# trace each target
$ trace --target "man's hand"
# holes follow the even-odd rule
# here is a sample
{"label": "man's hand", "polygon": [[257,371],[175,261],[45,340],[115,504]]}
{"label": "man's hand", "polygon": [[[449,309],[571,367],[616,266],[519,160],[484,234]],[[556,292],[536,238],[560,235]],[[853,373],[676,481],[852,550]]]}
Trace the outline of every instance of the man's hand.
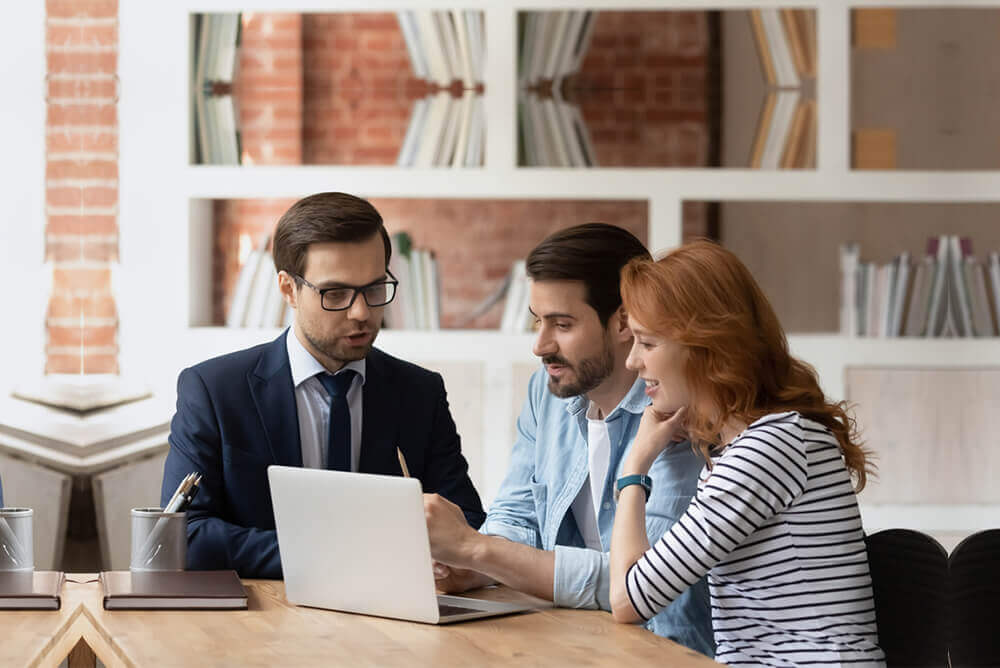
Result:
{"label": "man's hand", "polygon": [[460,593],[495,583],[492,578],[472,570],[452,567],[436,562],[434,566],[435,585],[438,591],[445,594]]}
{"label": "man's hand", "polygon": [[462,568],[468,568],[473,565],[473,554],[474,548],[482,537],[476,530],[470,527],[460,508],[437,494],[424,494],[425,516],[427,524],[432,557],[437,561],[447,566]]}

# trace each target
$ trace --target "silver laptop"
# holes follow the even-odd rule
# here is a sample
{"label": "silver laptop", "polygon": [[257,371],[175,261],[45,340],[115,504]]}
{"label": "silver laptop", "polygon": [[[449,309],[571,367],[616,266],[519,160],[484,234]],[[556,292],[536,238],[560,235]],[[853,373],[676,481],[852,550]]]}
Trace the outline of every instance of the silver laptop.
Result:
{"label": "silver laptop", "polygon": [[529,606],[436,594],[421,486],[417,479],[271,465],[268,472],[287,600],[293,604],[436,624],[448,623],[530,610]]}

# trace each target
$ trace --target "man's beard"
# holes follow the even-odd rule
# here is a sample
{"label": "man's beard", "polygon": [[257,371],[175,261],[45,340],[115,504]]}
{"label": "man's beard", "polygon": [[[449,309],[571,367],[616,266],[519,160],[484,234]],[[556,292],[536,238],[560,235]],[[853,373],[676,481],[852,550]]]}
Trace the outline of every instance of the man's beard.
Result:
{"label": "man's beard", "polygon": [[605,336],[602,351],[595,356],[582,360],[577,365],[571,365],[566,359],[556,355],[543,357],[543,364],[559,364],[567,366],[573,370],[575,377],[575,382],[562,382],[550,376],[547,389],[554,395],[560,398],[567,398],[584,395],[597,387],[607,378],[611,375],[614,367],[614,355],[609,342]]}
{"label": "man's beard", "polygon": [[302,333],[311,346],[329,359],[342,365],[354,361],[364,359],[370,351],[377,337],[378,331],[377,327],[372,329],[372,339],[365,347],[338,346],[335,339],[331,341],[327,341],[313,337],[305,328],[301,328]]}

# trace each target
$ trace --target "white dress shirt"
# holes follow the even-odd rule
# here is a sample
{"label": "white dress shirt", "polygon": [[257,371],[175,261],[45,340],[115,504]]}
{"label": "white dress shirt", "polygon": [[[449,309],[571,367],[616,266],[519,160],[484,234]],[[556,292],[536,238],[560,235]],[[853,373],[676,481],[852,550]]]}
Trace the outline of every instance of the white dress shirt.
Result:
{"label": "white dress shirt", "polygon": [[[327,448],[330,414],[330,397],[316,375],[320,373],[329,373],[298,340],[293,326],[288,332],[286,342],[295,395],[302,452],[302,466],[308,468],[327,468]],[[366,359],[347,363],[337,374],[349,369],[357,372],[346,397],[350,413],[351,435],[351,471],[358,471],[360,459],[363,405],[363,387],[366,377]]]}

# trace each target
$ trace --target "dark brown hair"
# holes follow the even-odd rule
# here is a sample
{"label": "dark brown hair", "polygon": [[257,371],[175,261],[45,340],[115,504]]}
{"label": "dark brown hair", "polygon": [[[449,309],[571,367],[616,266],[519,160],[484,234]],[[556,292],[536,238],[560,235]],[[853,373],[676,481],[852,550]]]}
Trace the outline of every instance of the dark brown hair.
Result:
{"label": "dark brown hair", "polygon": [[621,269],[633,258],[651,259],[649,252],[641,242],[630,232],[617,226],[601,223],[587,223],[558,231],[550,235],[531,251],[526,262],[527,275],[534,281],[557,280],[581,281],[586,287],[586,301],[597,313],[601,323],[606,325],[610,317],[622,304],[619,282]]}
{"label": "dark brown hair", "polygon": [[863,446],[846,402],[829,402],[820,388],[815,369],[790,355],[786,336],[770,304],[746,266],[731,252],[710,241],[695,241],[676,248],[658,261],[633,261],[622,271],[622,292],[628,315],[657,334],[678,343],[686,349],[685,377],[692,394],[692,406],[707,400],[719,410],[717,417],[689,412],[687,426],[692,441],[711,465],[710,451],[721,444],[718,438],[723,426],[733,418],[748,424],[770,413],[794,411],[829,428],[839,442],[845,462],[860,492],[874,468],[869,451]]}
{"label": "dark brown hair", "polygon": [[358,242],[367,240],[377,233],[381,233],[385,251],[385,261],[388,268],[391,252],[390,241],[381,216],[368,201],[349,194],[337,192],[326,192],[312,195],[299,200],[290,207],[278,221],[274,235],[272,248],[276,270],[286,272],[294,276],[302,276],[305,270],[307,250],[311,244],[330,242]]}

